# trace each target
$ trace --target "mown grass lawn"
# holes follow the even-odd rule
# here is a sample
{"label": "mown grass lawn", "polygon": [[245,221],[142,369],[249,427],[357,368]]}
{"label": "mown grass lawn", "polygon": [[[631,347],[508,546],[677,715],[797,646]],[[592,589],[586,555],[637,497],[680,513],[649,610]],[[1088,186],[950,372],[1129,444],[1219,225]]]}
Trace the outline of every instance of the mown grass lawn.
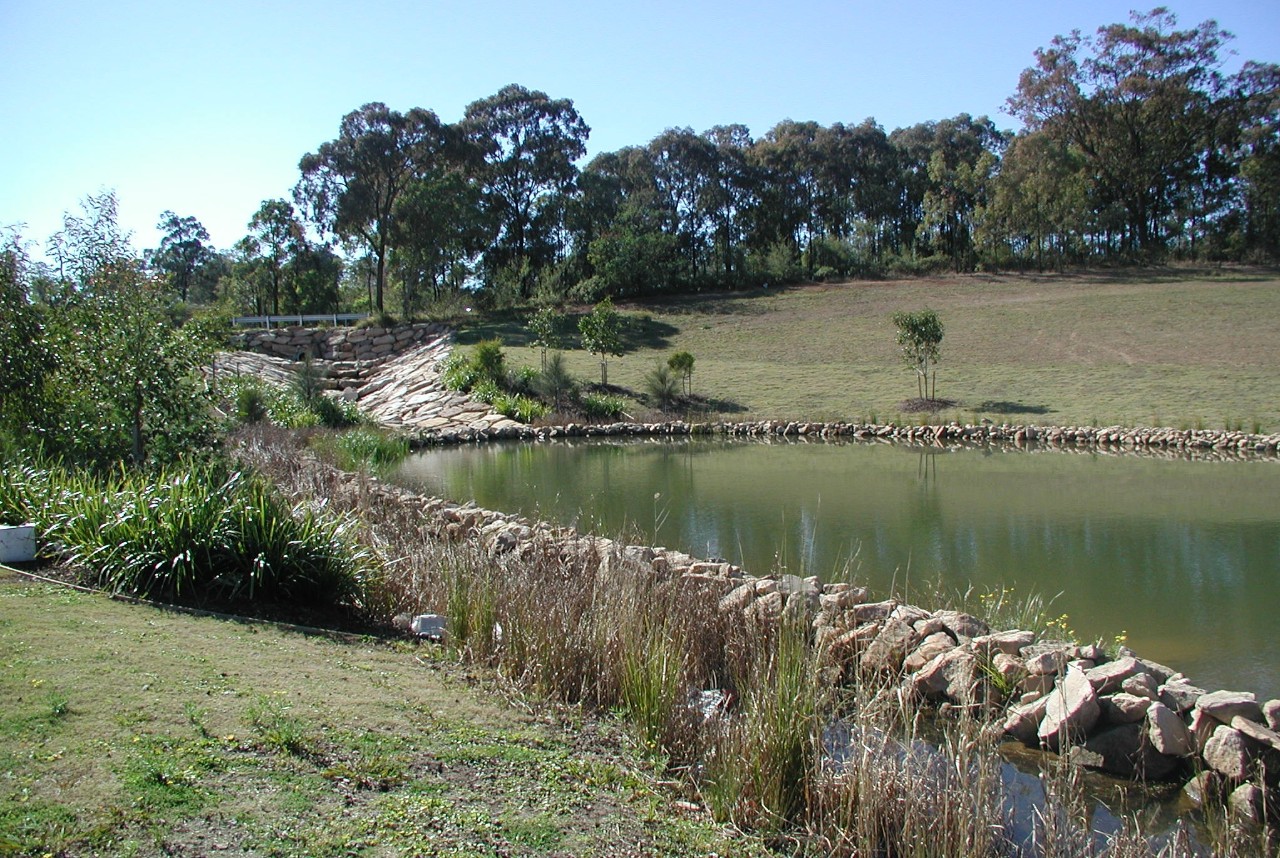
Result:
{"label": "mown grass lawn", "polygon": [[519,712],[432,645],[294,632],[273,625],[195,616],[35,583],[0,568],[0,854],[33,855],[654,855],[755,854],[757,846],[677,811],[674,795],[655,788],[651,767],[631,753],[610,725],[576,719],[561,724]]}
{"label": "mown grass lawn", "polygon": [[[714,401],[717,416],[738,419],[917,421],[921,416],[904,413],[900,403],[916,395],[915,375],[899,361],[890,315],[897,310],[935,309],[946,326],[937,393],[957,405],[926,419],[1077,425],[1133,425],[1280,430],[1280,406],[1276,370],[1280,362],[1280,279],[1274,271],[1252,269],[1164,270],[1030,276],[969,276],[827,284],[619,304],[632,320],[632,353],[609,360],[609,381],[640,394],[646,373],[677,350],[695,354],[694,392]],[[496,333],[512,347],[509,362],[537,364],[517,322],[465,329],[458,339],[463,345]],[[596,358],[577,350],[568,352],[568,366],[580,380],[599,381]]]}

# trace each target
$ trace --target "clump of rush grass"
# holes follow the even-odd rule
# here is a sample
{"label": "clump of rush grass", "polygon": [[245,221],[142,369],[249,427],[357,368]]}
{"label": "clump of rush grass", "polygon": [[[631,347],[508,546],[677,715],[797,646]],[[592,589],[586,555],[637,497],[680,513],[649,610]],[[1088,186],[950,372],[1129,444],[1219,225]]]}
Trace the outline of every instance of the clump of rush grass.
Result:
{"label": "clump of rush grass", "polygon": [[701,791],[715,819],[751,829],[776,830],[797,824],[808,815],[808,804],[817,775],[822,726],[826,716],[814,656],[801,621],[785,617],[777,629],[770,630],[739,681],[742,702],[740,715],[724,723],[712,743]]}
{"label": "clump of rush grass", "polygon": [[810,816],[812,830],[828,856],[849,856],[873,854],[990,856],[1008,854],[1012,846],[1006,836],[1006,812],[1001,789],[1000,761],[984,731],[985,723],[966,711],[925,742],[922,731],[923,713],[914,700],[891,682],[867,681],[850,690],[846,717],[827,732],[827,751],[817,776]]}
{"label": "clump of rush grass", "polygon": [[367,470],[376,472],[385,471],[402,462],[409,453],[409,442],[402,436],[370,426],[359,426],[336,434],[318,434],[312,438],[311,445],[318,452],[344,470],[354,471]]}
{"label": "clump of rush grass", "polygon": [[103,476],[56,467],[27,469],[21,485],[27,509],[33,511],[44,541],[76,568],[84,582],[118,592],[168,600],[233,602],[247,600],[287,601],[310,607],[355,606],[361,604],[371,556],[350,537],[350,521],[308,505],[291,506],[263,480],[210,463],[153,472],[121,471]]}

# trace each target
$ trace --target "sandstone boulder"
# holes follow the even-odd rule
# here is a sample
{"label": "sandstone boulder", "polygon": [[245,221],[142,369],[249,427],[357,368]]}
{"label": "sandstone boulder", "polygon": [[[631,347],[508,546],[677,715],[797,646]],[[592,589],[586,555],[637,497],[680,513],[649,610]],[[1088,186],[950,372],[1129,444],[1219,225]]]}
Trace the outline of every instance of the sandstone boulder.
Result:
{"label": "sandstone boulder", "polygon": [[1230,781],[1238,783],[1245,780],[1250,774],[1250,756],[1242,735],[1233,728],[1219,724],[1204,747],[1203,758],[1206,765]]}
{"label": "sandstone boulder", "polygon": [[853,621],[858,624],[885,619],[897,605],[896,601],[889,600],[875,603],[866,603],[855,605],[848,613],[852,614]]}
{"label": "sandstone boulder", "polygon": [[1159,687],[1158,691],[1160,701],[1169,708],[1179,714],[1185,714],[1195,706],[1197,700],[1207,692],[1203,689],[1192,685],[1186,681],[1170,680]]}
{"label": "sandstone boulder", "polygon": [[1227,804],[1231,811],[1255,822],[1262,822],[1265,804],[1263,790],[1255,784],[1245,783],[1235,788],[1228,797]]}
{"label": "sandstone boulder", "polygon": [[1128,694],[1146,698],[1153,701],[1159,700],[1158,683],[1155,677],[1149,673],[1143,672],[1127,678],[1121,683],[1121,690]]}
{"label": "sandstone boulder", "polygon": [[1262,747],[1280,754],[1280,734],[1270,728],[1237,714],[1230,722],[1230,726]]}
{"label": "sandstone boulder", "polygon": [[1143,721],[1152,701],[1148,698],[1122,692],[1099,698],[1099,702],[1101,713],[1101,721],[1113,725],[1136,723]]}
{"label": "sandstone boulder", "polygon": [[1124,681],[1143,672],[1141,664],[1135,659],[1131,657],[1125,657],[1101,665],[1089,670],[1086,674],[1096,693],[1100,695],[1110,694],[1121,689]]}
{"label": "sandstone boulder", "polygon": [[972,644],[975,652],[986,655],[991,655],[997,652],[1001,652],[1011,655],[1019,655],[1022,649],[1032,644],[1035,637],[1033,632],[1021,630],[1012,630],[992,633],[974,638]]}
{"label": "sandstone boulder", "polygon": [[1280,731],[1280,699],[1272,699],[1263,704],[1262,708],[1265,722],[1269,728],[1276,731]]}
{"label": "sandstone boulder", "polygon": [[1097,696],[1083,671],[1069,668],[1052,692],[1048,695],[1045,715],[1038,729],[1038,738],[1047,749],[1056,751],[1068,744],[1075,744],[1082,740],[1096,724],[1100,716],[1100,709]]}
{"label": "sandstone boulder", "polygon": [[[938,631],[924,638],[920,643],[905,659],[903,665],[903,671],[915,673],[939,655],[956,647],[956,643],[946,631]],[[920,634],[918,629],[916,634]]]}
{"label": "sandstone boulder", "polygon": [[952,648],[936,657],[911,678],[917,692],[930,699],[946,699],[957,703],[968,704],[975,702],[975,692],[979,676],[977,660],[973,654],[961,648]]}
{"label": "sandstone boulder", "polygon": [[1257,723],[1263,723],[1262,709],[1251,692],[1216,691],[1201,696],[1196,700],[1195,707],[1224,724],[1229,724],[1233,718],[1240,716]]}
{"label": "sandstone boulder", "polygon": [[934,616],[941,621],[949,632],[957,638],[973,638],[989,633],[990,629],[986,623],[966,613],[953,611],[938,611]]}
{"label": "sandstone boulder", "polygon": [[1215,771],[1206,769],[1198,773],[1184,785],[1183,794],[1194,807],[1200,807],[1216,805],[1220,804],[1226,794],[1222,777]]}
{"label": "sandstone boulder", "polygon": [[1069,652],[1066,644],[1052,643],[1040,643],[1024,648],[1021,654],[1024,660],[1029,674],[1054,676],[1064,671],[1069,658]]}
{"label": "sandstone boulder", "polygon": [[1038,729],[1044,718],[1048,701],[1048,697],[1041,697],[1033,701],[1016,705],[1010,708],[1002,727],[1004,732],[1008,735],[1024,744],[1031,745],[1036,742]]}
{"label": "sandstone boulder", "polygon": [[1147,738],[1154,749],[1160,753],[1172,756],[1182,757],[1191,755],[1195,749],[1194,739],[1182,718],[1160,702],[1152,702],[1146,712]]}
{"label": "sandstone boulder", "polygon": [[1128,724],[1105,729],[1090,737],[1082,744],[1070,749],[1067,756],[1072,762],[1101,770],[1119,777],[1146,780],[1159,780],[1167,777],[1178,768],[1178,761],[1174,758],[1159,753],[1146,741],[1142,727],[1137,724]]}
{"label": "sandstone boulder", "polygon": [[864,672],[879,672],[896,673],[901,671],[906,656],[919,642],[915,630],[908,622],[895,618],[890,618],[884,624],[876,638],[869,644],[861,659],[860,666]]}
{"label": "sandstone boulder", "polygon": [[777,622],[781,617],[784,604],[784,596],[779,592],[773,591],[753,601],[747,609],[748,616],[757,623],[770,624]]}

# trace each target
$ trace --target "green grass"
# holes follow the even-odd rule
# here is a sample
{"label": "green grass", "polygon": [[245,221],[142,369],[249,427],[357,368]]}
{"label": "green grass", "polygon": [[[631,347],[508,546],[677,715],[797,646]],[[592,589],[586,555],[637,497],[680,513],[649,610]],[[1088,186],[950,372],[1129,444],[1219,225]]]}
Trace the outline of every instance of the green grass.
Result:
{"label": "green grass", "polygon": [[318,855],[650,855],[761,854],[753,840],[729,836],[707,822],[679,817],[670,809],[674,797],[656,789],[650,764],[623,750],[611,725],[570,719],[571,730],[508,707],[477,686],[477,676],[444,662],[433,647],[352,637],[298,634],[266,624],[233,622],[128,604],[22,579],[0,570],[0,778],[0,854],[121,855],[203,854]]}
{"label": "green grass", "polygon": [[[1015,422],[1067,425],[1202,425],[1280,431],[1280,399],[1275,398],[1273,369],[1280,360],[1280,340],[1271,321],[1280,314],[1280,281],[1272,271],[1169,270],[1143,273],[1028,276],[975,276],[829,284],[619,305],[635,323],[634,352],[610,361],[610,382],[638,393],[655,361],[684,350],[696,356],[693,393],[716,401],[719,413],[733,418],[824,419],[892,419],[916,390],[914,374],[898,358],[890,315],[898,310],[935,309],[945,325],[937,395],[958,404],[938,415],[939,420]],[[459,335],[462,343],[478,336],[502,335],[518,362],[524,338],[515,320],[505,319]],[[566,352],[568,369],[581,380],[599,380],[597,360],[581,350]]]}

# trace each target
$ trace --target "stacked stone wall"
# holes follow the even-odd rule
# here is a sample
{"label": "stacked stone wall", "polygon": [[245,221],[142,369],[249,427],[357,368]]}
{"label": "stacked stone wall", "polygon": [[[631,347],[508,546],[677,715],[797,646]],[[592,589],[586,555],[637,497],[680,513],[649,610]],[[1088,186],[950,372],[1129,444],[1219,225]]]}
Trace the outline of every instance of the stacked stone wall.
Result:
{"label": "stacked stone wall", "polygon": [[295,360],[307,357],[317,360],[379,364],[428,340],[437,338],[448,333],[446,326],[435,323],[416,323],[393,327],[338,327],[310,328],[294,326],[257,330],[236,334],[232,343],[235,348]]}

